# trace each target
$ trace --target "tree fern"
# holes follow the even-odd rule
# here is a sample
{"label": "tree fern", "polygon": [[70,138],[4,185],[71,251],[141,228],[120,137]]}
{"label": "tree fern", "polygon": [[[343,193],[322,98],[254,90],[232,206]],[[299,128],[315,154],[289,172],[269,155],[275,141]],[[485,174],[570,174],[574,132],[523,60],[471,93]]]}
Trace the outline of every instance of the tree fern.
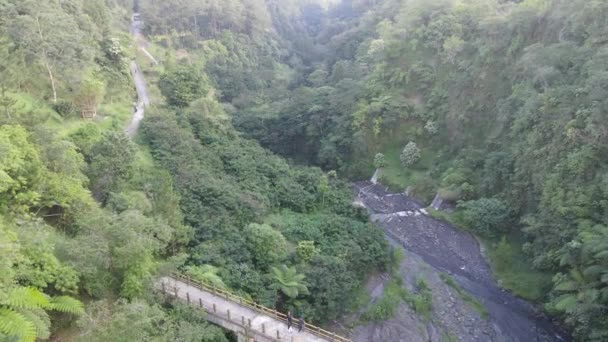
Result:
{"label": "tree fern", "polygon": [[37,338],[46,339],[50,336],[50,331],[51,321],[49,315],[41,308],[36,308],[32,309],[22,309],[17,311],[21,314],[30,322],[35,326],[36,336]]}
{"label": "tree fern", "polygon": [[8,291],[8,296],[6,300],[0,303],[0,304],[15,308],[34,309],[32,308],[46,307],[50,304],[48,299],[46,295],[40,291],[34,288],[28,287],[17,287]]}
{"label": "tree fern", "polygon": [[290,268],[282,264],[281,268],[272,267],[273,279],[276,280],[282,293],[291,298],[295,298],[300,295],[305,295],[309,294],[309,292],[306,283],[304,282],[305,276],[302,274],[298,274],[295,268]]}
{"label": "tree fern", "polygon": [[48,308],[56,311],[78,315],[84,314],[84,305],[78,300],[68,296],[59,296],[51,298],[50,304]]}
{"label": "tree fern", "polygon": [[34,323],[26,318],[24,315],[8,308],[0,308],[0,333],[10,336],[16,336],[22,341],[26,342],[35,341],[36,337],[36,327]]}
{"label": "tree fern", "polygon": [[80,301],[68,296],[50,297],[39,290],[29,287],[16,287],[8,290],[4,300],[0,301],[0,333],[5,335],[18,337],[22,341],[35,341],[36,338],[47,339],[50,335],[50,319],[45,310],[51,310],[78,315],[84,313],[84,306]]}

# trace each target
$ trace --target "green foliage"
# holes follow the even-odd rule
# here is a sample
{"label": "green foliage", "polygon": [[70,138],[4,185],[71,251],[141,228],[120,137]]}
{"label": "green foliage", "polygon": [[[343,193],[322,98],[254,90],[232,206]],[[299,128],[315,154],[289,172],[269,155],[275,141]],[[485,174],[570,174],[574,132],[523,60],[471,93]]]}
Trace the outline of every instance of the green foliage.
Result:
{"label": "green foliage", "polygon": [[86,72],[81,81],[78,89],[75,95],[75,102],[80,110],[96,110],[104,95],[106,86],[103,80],[99,79],[99,76],[91,72]]}
{"label": "green foliage", "polygon": [[119,188],[121,184],[131,176],[133,159],[135,154],[135,148],[133,142],[122,132],[106,132],[103,136],[91,149],[89,168],[88,173],[91,180],[91,190],[96,198],[103,200],[107,197],[108,193]]}
{"label": "green foliage", "polygon": [[500,200],[492,198],[481,198],[481,199],[458,203],[458,209],[463,210],[462,219],[462,223],[477,233],[483,236],[495,236],[510,229],[510,212],[508,207]]}
{"label": "green foliage", "polygon": [[318,255],[320,251],[315,247],[315,241],[304,240],[303,241],[299,241],[296,248],[296,254],[301,261],[307,262],[311,260],[314,256]]}
{"label": "green foliage", "polygon": [[260,268],[264,269],[272,265],[280,263],[285,259],[288,253],[288,247],[287,242],[281,233],[275,230],[268,225],[251,223],[243,231],[247,241],[247,245],[252,254],[254,261]]}
{"label": "green foliage", "polygon": [[432,308],[432,293],[430,289],[426,283],[423,278],[418,278],[416,281],[417,292],[414,294],[408,294],[405,299],[414,310],[414,311],[429,320]]}
{"label": "green foliage", "polygon": [[375,168],[382,168],[388,165],[385,155],[381,153],[377,153],[374,157],[373,163]]}
{"label": "green foliage", "polygon": [[215,286],[219,288],[225,288],[226,286],[221,278],[218,274],[219,270],[218,268],[210,265],[204,265],[200,266],[187,266],[185,269],[185,273],[190,276],[194,279],[201,282]]}
{"label": "green foliage", "polygon": [[64,100],[59,100],[58,102],[53,104],[53,109],[59,114],[63,117],[67,118],[75,115],[76,114],[76,110],[73,105],[72,102]]}
{"label": "green foliage", "polygon": [[425,125],[424,128],[427,133],[428,134],[432,136],[437,134],[439,129],[438,129],[436,121],[428,120]]}
{"label": "green foliage", "polygon": [[206,84],[205,80],[198,70],[196,66],[179,64],[179,65],[174,66],[161,75],[159,82],[159,86],[162,94],[166,97],[168,104],[179,107],[186,107],[193,101],[197,99],[206,93]]}
{"label": "green foliage", "polygon": [[403,149],[401,153],[400,158],[402,165],[407,168],[415,164],[419,160],[421,155],[420,150],[414,142],[410,141]]}
{"label": "green foliage", "polygon": [[201,310],[189,307],[176,302],[171,309],[165,310],[158,304],[150,304],[141,300],[130,301],[120,300],[116,302],[103,301],[93,302],[90,307],[90,313],[88,317],[84,317],[78,322],[81,332],[78,341],[130,341],[134,340],[183,341],[228,342],[221,329],[206,322]]}
{"label": "green foliage", "polygon": [[384,287],[382,296],[375,301],[362,315],[362,319],[368,321],[373,321],[377,322],[384,321],[391,319],[402,300],[408,298],[409,294],[407,290],[403,288],[399,278],[393,278]]}
{"label": "green foliage", "polygon": [[[189,262],[194,265],[212,265],[219,268],[218,274],[229,288],[248,293],[256,300],[267,305],[298,305],[311,321],[335,317],[345,309],[344,303],[352,302],[352,295],[360,285],[366,273],[386,264],[388,254],[382,233],[365,222],[366,218],[351,206],[351,192],[343,181],[317,169],[290,166],[282,159],[264,150],[254,142],[239,137],[225,120],[217,120],[227,114],[211,99],[175,114],[167,110],[150,111],[142,126],[144,137],[157,161],[170,171],[175,189],[181,194],[180,206],[186,222],[193,227],[194,235]],[[306,276],[309,290],[313,287],[325,297],[309,296],[296,300],[277,298],[277,292],[271,291],[273,280],[268,275],[270,267],[282,263],[292,268],[289,262],[299,261],[298,271]],[[297,247],[300,241],[314,241],[315,253],[302,259]]]}
{"label": "green foliage", "polygon": [[294,299],[301,295],[307,295],[310,293],[307,286],[306,282],[304,281],[306,277],[304,274],[298,274],[296,269],[293,267],[288,267],[282,264],[279,268],[275,267],[271,267],[272,275],[273,279],[277,284],[279,289],[283,294],[289,298]]}
{"label": "green foliage", "polygon": [[[444,200],[465,200],[454,218],[481,234],[502,235],[506,227],[527,240],[521,252],[517,244],[496,242],[496,267],[506,287],[538,283],[528,264],[555,275],[547,309],[564,318],[579,340],[606,341],[605,221],[608,194],[605,109],[607,101],[605,31],[608,8],[606,2],[578,0],[550,3],[543,1],[369,1],[345,2],[325,11],[304,1],[265,2],[261,0],[193,1],[142,1],[139,7],[146,21],[146,31],[165,47],[181,49],[177,65],[168,57],[160,88],[175,111],[148,108],[142,137],[155,161],[136,163],[135,147],[117,133],[100,134],[110,126],[122,127],[123,121],[107,120],[84,125],[55,114],[46,102],[52,99],[60,113],[70,111],[58,102],[78,95],[81,70],[95,70],[97,80],[106,84],[106,95],[99,112],[121,118],[130,95],[127,63],[130,38],[116,31],[125,15],[124,1],[5,1],[0,8],[0,101],[2,127],[0,137],[0,210],[9,227],[0,233],[0,291],[13,287],[15,279],[50,293],[76,291],[76,284],[95,297],[123,295],[134,299],[134,307],[117,303],[117,315],[98,315],[100,324],[90,324],[82,339],[97,340],[146,339],[197,340],[215,337],[197,329],[198,321],[166,319],[169,313],[136,304],[146,285],[164,259],[187,250],[189,265],[218,268],[203,275],[217,275],[229,286],[271,305],[276,299],[267,270],[271,263],[296,263],[312,294],[298,304],[311,320],[334,319],[342,313],[367,272],[385,267],[389,259],[383,236],[367,224],[364,215],[350,206],[351,193],[342,181],[313,168],[294,167],[250,139],[301,164],[308,162],[350,177],[368,176],[378,150],[387,156],[383,182],[400,190],[411,185],[415,195],[427,199],[439,189]],[[285,239],[266,229],[260,236],[280,244],[279,256],[261,252],[259,241],[242,234],[253,224],[267,223]],[[418,162],[404,169],[399,159],[405,136],[423,146]],[[425,313],[429,297],[421,285],[410,304]],[[308,245],[291,257],[291,247],[310,240],[319,253],[311,255]],[[43,316],[26,315],[44,336]],[[103,207],[94,204],[86,189],[87,184]],[[414,148],[408,154],[407,163],[417,160]],[[131,317],[142,329],[128,329]],[[144,321],[138,309],[152,318]],[[25,222],[17,233],[15,222]],[[149,170],[162,167],[169,173]]]}
{"label": "green foliage", "polygon": [[63,296],[51,298],[35,288],[18,286],[9,289],[0,301],[0,333],[12,337],[16,337],[23,341],[35,341],[37,337],[45,339],[49,337],[50,320],[45,310],[54,310],[81,316],[84,312],[84,305],[79,301],[71,297]]}
{"label": "green foliage", "polygon": [[531,264],[526,259],[527,256],[521,248],[521,241],[504,236],[496,243],[493,239],[487,245],[487,250],[490,261],[499,283],[503,287],[511,291],[518,296],[535,301],[540,301],[546,298],[547,294],[551,287],[551,276],[545,272],[533,269]]}

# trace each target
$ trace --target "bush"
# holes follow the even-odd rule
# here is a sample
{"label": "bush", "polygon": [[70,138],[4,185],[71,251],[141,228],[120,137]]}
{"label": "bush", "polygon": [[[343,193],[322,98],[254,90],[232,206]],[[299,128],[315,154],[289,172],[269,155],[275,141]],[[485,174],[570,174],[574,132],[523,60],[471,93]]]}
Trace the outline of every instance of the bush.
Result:
{"label": "bush", "polygon": [[404,167],[409,167],[413,165],[419,160],[421,155],[420,150],[417,146],[415,142],[410,141],[404,148],[400,156],[400,159]]}
{"label": "bush", "polygon": [[52,105],[53,110],[63,117],[68,117],[73,115],[77,112],[74,106],[70,101],[61,100]]}
{"label": "bush", "polygon": [[384,321],[392,318],[396,310],[403,299],[407,298],[408,294],[407,290],[402,287],[400,278],[393,278],[386,284],[382,296],[362,315],[362,319],[366,321]]}

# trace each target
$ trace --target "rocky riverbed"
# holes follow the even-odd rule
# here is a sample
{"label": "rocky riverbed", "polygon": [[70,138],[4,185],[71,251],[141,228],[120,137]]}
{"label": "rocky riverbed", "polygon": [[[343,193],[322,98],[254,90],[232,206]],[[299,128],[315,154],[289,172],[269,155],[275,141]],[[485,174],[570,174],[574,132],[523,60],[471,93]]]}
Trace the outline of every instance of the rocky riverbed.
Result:
{"label": "rocky riverbed", "polygon": [[[424,318],[403,302],[399,305],[393,318],[386,321],[361,324],[358,315],[348,318],[346,324],[358,324],[352,330],[351,336],[354,341],[568,341],[569,337],[539,310],[531,304],[500,289],[493,278],[491,270],[481,253],[479,244],[474,237],[443,222],[428,216],[423,204],[403,194],[390,193],[381,185],[368,182],[355,183],[356,196],[355,203],[368,209],[370,216],[384,231],[387,238],[395,248],[402,248],[405,256],[395,275],[402,278],[404,286],[414,292],[418,279],[424,279],[432,293],[432,309],[430,317]],[[371,277],[366,287],[373,301],[382,295],[383,288],[391,278],[387,273]],[[471,304],[471,297],[483,306],[483,311]],[[450,284],[445,279],[451,279],[458,285]]]}

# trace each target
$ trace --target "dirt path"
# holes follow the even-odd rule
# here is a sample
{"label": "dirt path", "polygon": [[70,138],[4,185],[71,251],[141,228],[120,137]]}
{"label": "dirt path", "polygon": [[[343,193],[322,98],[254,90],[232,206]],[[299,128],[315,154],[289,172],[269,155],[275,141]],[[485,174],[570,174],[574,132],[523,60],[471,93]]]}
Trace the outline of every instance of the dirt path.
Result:
{"label": "dirt path", "polygon": [[[431,321],[418,320],[410,310],[400,307],[397,321],[391,320],[384,322],[357,327],[353,339],[358,342],[371,338],[387,340],[397,338],[401,333],[418,334],[424,341],[441,341],[444,333],[454,336],[460,341],[569,341],[567,337],[531,304],[508,293],[498,287],[474,237],[443,222],[426,215],[422,204],[402,194],[388,193],[382,185],[375,185],[370,182],[362,182],[355,185],[357,193],[356,203],[367,208],[373,220],[384,230],[390,242],[397,248],[403,248],[406,257],[399,270],[406,286],[413,287],[417,278],[422,277],[433,290],[433,312]],[[440,278],[440,273],[447,273],[463,290],[472,295],[483,305],[488,315],[487,320],[482,320],[453,288],[449,288]],[[408,327],[399,327],[407,324],[408,320],[414,322]]]}

